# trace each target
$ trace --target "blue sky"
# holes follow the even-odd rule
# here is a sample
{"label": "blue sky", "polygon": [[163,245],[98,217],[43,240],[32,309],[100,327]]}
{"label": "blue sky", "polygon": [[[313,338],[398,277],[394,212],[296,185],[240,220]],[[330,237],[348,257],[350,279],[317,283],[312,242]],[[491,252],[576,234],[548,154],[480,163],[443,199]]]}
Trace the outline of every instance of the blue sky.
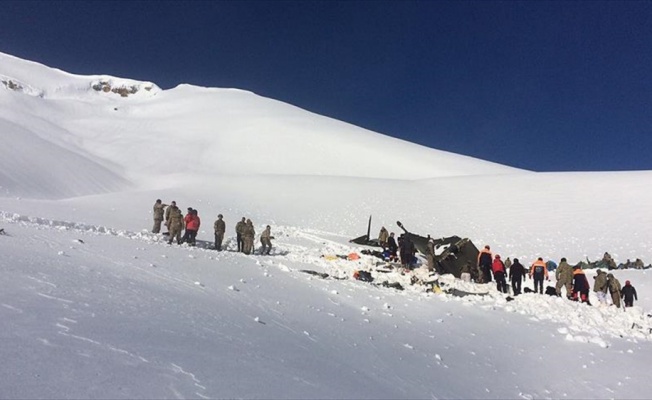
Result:
{"label": "blue sky", "polygon": [[652,2],[558,2],[329,1],[321,2],[246,1],[58,2],[2,1],[0,16],[0,51],[79,74],[105,74],[151,81],[166,89],[185,82],[203,86],[241,88],[385,134],[432,147],[536,171],[652,170]]}

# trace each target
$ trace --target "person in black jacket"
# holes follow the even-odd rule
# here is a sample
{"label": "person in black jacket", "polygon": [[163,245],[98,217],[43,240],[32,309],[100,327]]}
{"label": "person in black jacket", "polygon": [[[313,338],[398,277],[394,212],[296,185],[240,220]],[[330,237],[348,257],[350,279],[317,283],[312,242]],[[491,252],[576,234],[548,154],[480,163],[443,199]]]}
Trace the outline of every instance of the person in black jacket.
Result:
{"label": "person in black jacket", "polygon": [[581,300],[581,302],[586,304],[591,305],[589,299],[589,294],[590,286],[586,277],[583,271],[580,266],[575,266],[573,272],[572,299],[575,301]]}
{"label": "person in black jacket", "polygon": [[387,242],[387,246],[390,253],[390,260],[394,262],[397,260],[397,254],[398,246],[395,239],[395,235],[394,232],[391,232]]}
{"label": "person in black jacket", "polygon": [[638,301],[637,296],[636,290],[631,284],[629,280],[627,280],[625,284],[626,285],[622,287],[621,291],[621,295],[624,300],[625,306],[626,307],[632,307],[634,299]]}
{"label": "person in black jacket", "polygon": [[514,296],[521,294],[521,284],[526,278],[526,272],[524,267],[516,257],[509,269],[509,276],[511,283],[513,291]]}

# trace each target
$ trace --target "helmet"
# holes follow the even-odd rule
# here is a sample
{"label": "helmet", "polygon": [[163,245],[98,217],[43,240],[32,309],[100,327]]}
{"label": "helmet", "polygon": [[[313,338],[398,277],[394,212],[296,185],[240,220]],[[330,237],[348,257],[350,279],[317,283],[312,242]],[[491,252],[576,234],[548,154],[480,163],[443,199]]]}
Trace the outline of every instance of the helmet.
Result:
{"label": "helmet", "polygon": [[628,280],[626,280],[625,284],[628,285],[630,285],[630,281]]}

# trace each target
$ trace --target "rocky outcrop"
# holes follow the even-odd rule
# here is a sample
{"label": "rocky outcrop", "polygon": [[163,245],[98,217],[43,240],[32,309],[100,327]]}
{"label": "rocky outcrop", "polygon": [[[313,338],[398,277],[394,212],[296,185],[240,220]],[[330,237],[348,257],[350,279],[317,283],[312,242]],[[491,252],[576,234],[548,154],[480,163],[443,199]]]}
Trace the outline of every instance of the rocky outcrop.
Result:
{"label": "rocky outcrop", "polygon": [[91,84],[92,89],[98,92],[119,94],[122,97],[127,97],[134,94],[138,93],[141,89],[147,91],[151,91],[153,88],[153,84],[129,85],[117,85],[110,81],[106,80],[101,80]]}

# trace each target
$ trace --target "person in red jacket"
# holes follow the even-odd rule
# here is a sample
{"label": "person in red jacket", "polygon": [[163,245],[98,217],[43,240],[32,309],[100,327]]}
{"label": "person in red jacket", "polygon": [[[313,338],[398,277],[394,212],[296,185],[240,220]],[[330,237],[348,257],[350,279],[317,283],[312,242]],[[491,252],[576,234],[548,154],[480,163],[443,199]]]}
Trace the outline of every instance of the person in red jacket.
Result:
{"label": "person in red jacket", "polygon": [[577,301],[581,298],[581,302],[590,305],[589,296],[590,285],[583,271],[580,266],[575,266],[573,269],[572,300]]}
{"label": "person in red jacket", "polygon": [[194,246],[196,245],[196,238],[197,234],[200,224],[200,219],[196,210],[189,208],[188,213],[185,217],[184,220],[186,227],[184,238],[181,240],[184,242],[188,242],[189,245]]}
{"label": "person in red jacket", "polygon": [[500,255],[496,254],[493,261],[492,266],[493,275],[495,280],[497,284],[497,291],[504,293],[508,293],[508,290],[505,277],[506,273],[505,265],[501,259]]}
{"label": "person in red jacket", "polygon": [[543,292],[543,284],[544,278],[548,280],[548,273],[547,269],[546,264],[540,256],[532,265],[530,271],[530,276],[534,281],[534,290],[536,294],[538,288],[541,295]]}

